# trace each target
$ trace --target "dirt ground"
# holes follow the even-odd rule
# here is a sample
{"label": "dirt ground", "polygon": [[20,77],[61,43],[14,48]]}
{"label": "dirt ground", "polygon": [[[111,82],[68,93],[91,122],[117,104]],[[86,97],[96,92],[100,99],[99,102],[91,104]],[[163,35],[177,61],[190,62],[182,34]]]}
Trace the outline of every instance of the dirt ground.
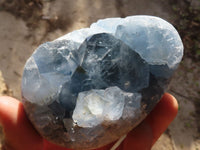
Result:
{"label": "dirt ground", "polygon": [[[0,95],[11,95],[19,99],[20,99],[20,86],[23,69],[23,67],[27,59],[38,46],[44,42],[53,40],[67,33],[79,28],[88,27],[93,22],[101,18],[114,17],[123,17],[131,15],[137,15],[141,14],[158,16],[174,24],[177,22],[177,15],[169,0],[139,0],[97,0],[93,1],[89,0],[22,0],[0,0]],[[172,123],[164,134],[159,139],[152,149],[155,150],[200,150],[200,69],[200,61],[194,61],[193,58],[186,55],[173,77],[170,85],[168,91],[176,97],[179,103],[179,112],[176,118]],[[192,3],[195,7],[200,6],[199,0],[193,0]],[[200,36],[200,25],[198,31],[195,33]],[[200,51],[200,45],[198,45]]]}

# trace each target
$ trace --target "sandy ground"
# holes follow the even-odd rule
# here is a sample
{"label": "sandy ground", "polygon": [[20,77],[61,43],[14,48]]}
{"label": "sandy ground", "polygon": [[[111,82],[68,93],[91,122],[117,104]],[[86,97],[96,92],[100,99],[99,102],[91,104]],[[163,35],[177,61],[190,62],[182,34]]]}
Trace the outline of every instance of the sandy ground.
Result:
{"label": "sandy ground", "polygon": [[[133,0],[98,0],[94,1],[88,0],[63,0],[57,1],[45,0],[42,8],[33,12],[29,19],[17,16],[17,14],[0,8],[0,70],[2,74],[0,72],[0,95],[12,95],[20,100],[20,86],[23,69],[23,67],[27,59],[38,45],[47,41],[53,40],[73,30],[89,26],[93,22],[101,18],[112,17],[121,17],[140,14],[153,15],[161,17],[173,23],[175,15],[171,10],[171,6],[164,0],[139,0],[141,1]],[[178,115],[165,133],[159,139],[152,149],[155,150],[200,150],[200,102],[199,98],[200,94],[200,64],[193,61],[190,58],[184,57],[183,61],[174,76],[168,90],[171,93],[177,98],[180,106]],[[38,15],[38,13],[42,15],[42,19],[38,19],[33,17]],[[10,4],[9,7],[15,6],[17,4]]]}

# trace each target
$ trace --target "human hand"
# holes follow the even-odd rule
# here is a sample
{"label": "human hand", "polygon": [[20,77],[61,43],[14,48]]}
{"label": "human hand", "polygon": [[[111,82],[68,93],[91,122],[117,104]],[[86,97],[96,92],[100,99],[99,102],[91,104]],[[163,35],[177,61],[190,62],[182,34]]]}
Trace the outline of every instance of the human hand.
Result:
{"label": "human hand", "polygon": [[[4,130],[5,139],[4,144],[4,149],[9,150],[69,150],[69,149],[58,146],[49,142],[41,137],[34,128],[29,121],[26,116],[22,103],[17,100],[13,98],[3,96],[5,97],[0,97],[0,122]],[[171,95],[166,93],[150,114],[148,115],[146,119],[130,132],[129,132],[127,136],[117,149],[118,150],[149,150],[157,140],[163,132],[167,129],[168,125],[172,122],[176,115],[178,110],[178,105],[176,99]],[[114,143],[108,145],[98,149],[99,150],[110,150]]]}

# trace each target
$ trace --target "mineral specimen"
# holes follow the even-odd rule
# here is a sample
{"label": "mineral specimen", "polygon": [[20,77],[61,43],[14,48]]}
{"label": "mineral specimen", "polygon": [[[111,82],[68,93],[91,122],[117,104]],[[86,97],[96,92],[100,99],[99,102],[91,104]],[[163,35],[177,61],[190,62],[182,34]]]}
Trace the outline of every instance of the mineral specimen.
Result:
{"label": "mineral specimen", "polygon": [[39,133],[44,137],[50,141],[65,147],[76,149],[90,149],[100,147],[113,141],[128,133],[132,129],[142,121],[158,102],[165,90],[172,74],[177,67],[183,56],[183,44],[177,32],[173,26],[167,22],[157,17],[149,16],[132,16],[125,18],[112,18],[101,20],[91,25],[90,28],[81,29],[70,33],[54,41],[45,43],[40,46],[27,61],[24,71],[22,83],[22,97],[24,106],[29,118]]}

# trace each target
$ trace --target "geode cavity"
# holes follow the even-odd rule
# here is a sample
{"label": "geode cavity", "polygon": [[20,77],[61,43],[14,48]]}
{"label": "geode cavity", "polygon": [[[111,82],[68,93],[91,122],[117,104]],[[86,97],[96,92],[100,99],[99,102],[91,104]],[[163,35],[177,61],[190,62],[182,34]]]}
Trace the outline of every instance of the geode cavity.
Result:
{"label": "geode cavity", "polygon": [[125,18],[112,18],[101,20],[87,28],[72,32],[54,41],[45,43],[38,47],[31,57],[27,60],[24,71],[22,83],[22,94],[24,106],[29,118],[39,133],[48,140],[55,143],[68,148],[79,149],[90,149],[100,147],[113,141],[126,134],[144,119],[160,99],[168,84],[171,76],[181,60],[183,53],[183,46],[180,38],[177,32],[173,26],[167,22],[159,18],[150,16],[132,16]]}

